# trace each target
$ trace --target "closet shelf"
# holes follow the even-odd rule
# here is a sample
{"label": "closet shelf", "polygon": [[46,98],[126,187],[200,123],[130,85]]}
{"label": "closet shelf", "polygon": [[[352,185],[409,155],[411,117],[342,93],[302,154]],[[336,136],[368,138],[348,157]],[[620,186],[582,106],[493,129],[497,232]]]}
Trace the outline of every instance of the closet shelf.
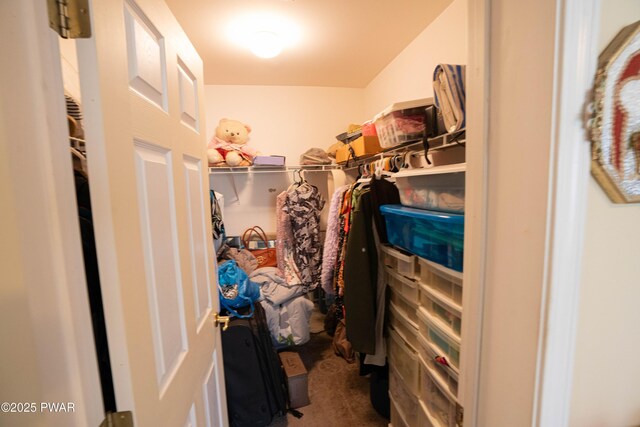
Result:
{"label": "closet shelf", "polygon": [[[401,145],[387,148],[378,153],[361,156],[344,164],[318,165],[297,165],[275,166],[254,166],[232,167],[209,167],[209,174],[238,174],[261,173],[280,173],[291,172],[297,170],[302,170],[308,172],[321,172],[335,170],[349,170],[357,168],[361,165],[365,165],[374,161],[382,157],[389,157],[398,154],[410,153],[417,154],[424,151],[422,140],[410,141]],[[465,128],[455,132],[428,139],[429,151],[442,150],[464,144],[466,140],[464,136]]]}
{"label": "closet shelf", "polygon": [[[382,157],[390,157],[394,155],[410,152],[416,154],[424,151],[422,139],[410,141],[403,144],[387,148],[376,154],[369,154],[355,158],[357,159],[347,162],[351,165],[347,167],[347,164],[342,165],[344,170],[348,170],[357,168],[361,165],[365,165],[374,161]],[[433,138],[428,138],[429,151],[443,150],[460,145],[466,144],[465,128],[458,131],[441,135]]]}
{"label": "closet shelf", "polygon": [[405,169],[396,173],[392,175],[397,178],[402,177],[412,177],[430,175],[446,174],[464,172],[466,171],[466,163],[460,163],[456,164],[444,165],[422,168],[413,168]]}
{"label": "closet shelf", "polygon": [[335,165],[290,165],[277,167],[265,166],[226,167],[209,167],[209,174],[237,174],[260,173],[282,173],[291,172],[297,170],[301,170],[307,172],[320,172],[343,169],[341,165]]}

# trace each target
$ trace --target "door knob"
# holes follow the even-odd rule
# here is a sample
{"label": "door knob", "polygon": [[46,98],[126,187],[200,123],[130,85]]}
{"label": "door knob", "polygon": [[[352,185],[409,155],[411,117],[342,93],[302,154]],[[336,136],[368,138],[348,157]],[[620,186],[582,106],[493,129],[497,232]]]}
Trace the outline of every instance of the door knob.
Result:
{"label": "door knob", "polygon": [[226,331],[228,329],[230,318],[229,316],[222,316],[218,313],[214,313],[213,315],[214,319],[214,326],[218,326],[222,324],[222,331]]}

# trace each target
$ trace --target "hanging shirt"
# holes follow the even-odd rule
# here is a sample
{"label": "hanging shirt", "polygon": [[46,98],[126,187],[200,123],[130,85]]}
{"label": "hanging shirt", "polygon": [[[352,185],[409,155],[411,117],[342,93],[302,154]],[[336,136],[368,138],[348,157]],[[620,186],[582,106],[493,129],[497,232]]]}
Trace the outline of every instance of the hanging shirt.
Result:
{"label": "hanging shirt", "polygon": [[323,251],[321,278],[322,289],[328,294],[334,294],[334,273],[337,263],[337,258],[339,250],[340,232],[340,209],[342,204],[343,196],[349,186],[342,186],[335,191],[331,199],[330,207],[327,222],[327,226]]}
{"label": "hanging shirt", "polygon": [[304,286],[311,290],[315,289],[320,282],[321,268],[321,258],[322,246],[320,242],[320,215],[325,203],[316,187],[304,182],[299,186],[288,191],[283,211],[289,216],[293,233],[293,253],[296,266],[297,265],[301,280]]}
{"label": "hanging shirt", "polygon": [[301,278],[294,259],[294,237],[291,222],[289,216],[284,209],[288,196],[286,190],[277,196],[276,201],[276,251],[278,268],[283,272],[286,282],[290,285],[301,284]]}
{"label": "hanging shirt", "polygon": [[[346,250],[346,246],[350,223],[351,211],[352,194],[354,186],[352,184],[345,192],[343,196],[342,205],[340,213],[339,226],[339,238],[337,262],[334,275],[334,283],[336,299],[336,304],[341,303],[343,294],[344,282],[343,276],[344,258]],[[342,314],[337,314],[341,319]]]}

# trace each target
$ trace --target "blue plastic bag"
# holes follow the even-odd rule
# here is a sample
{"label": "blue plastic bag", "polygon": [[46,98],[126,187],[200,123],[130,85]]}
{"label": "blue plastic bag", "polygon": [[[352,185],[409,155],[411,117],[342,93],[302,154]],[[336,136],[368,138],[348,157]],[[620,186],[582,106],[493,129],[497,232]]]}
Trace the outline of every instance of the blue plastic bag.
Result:
{"label": "blue plastic bag", "polygon": [[[244,318],[253,316],[254,307],[253,303],[260,298],[260,287],[255,283],[250,281],[247,275],[237,264],[235,260],[228,260],[221,264],[218,269],[218,283],[220,304],[234,316]],[[247,315],[241,315],[235,309],[251,306],[251,312]]]}

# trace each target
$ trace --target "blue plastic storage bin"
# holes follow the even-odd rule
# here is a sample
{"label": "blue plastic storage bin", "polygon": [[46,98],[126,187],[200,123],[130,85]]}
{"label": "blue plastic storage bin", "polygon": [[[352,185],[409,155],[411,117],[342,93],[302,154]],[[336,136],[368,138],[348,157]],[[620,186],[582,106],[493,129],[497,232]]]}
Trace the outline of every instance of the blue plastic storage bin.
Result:
{"label": "blue plastic storage bin", "polygon": [[383,205],[380,209],[385,219],[387,231],[390,243],[419,256],[440,264],[457,271],[462,271],[463,261],[464,227],[464,215],[450,214],[407,207],[400,205]]}

